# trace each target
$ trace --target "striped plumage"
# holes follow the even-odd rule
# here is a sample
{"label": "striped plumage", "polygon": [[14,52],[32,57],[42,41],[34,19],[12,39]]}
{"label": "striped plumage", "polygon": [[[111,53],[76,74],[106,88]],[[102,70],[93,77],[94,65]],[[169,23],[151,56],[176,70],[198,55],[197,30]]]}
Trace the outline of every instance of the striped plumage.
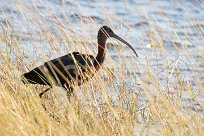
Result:
{"label": "striped plumage", "polygon": [[66,85],[69,82],[73,82],[77,79],[79,80],[83,79],[89,75],[91,74],[91,69],[93,69],[94,57],[91,55],[81,54],[78,52],[74,52],[64,56],[51,60],[38,67],[37,67],[29,72],[24,74],[23,76],[26,78],[27,82],[34,84],[48,85],[51,86],[51,85],[62,86]]}
{"label": "striped plumage", "polygon": [[[83,83],[87,81],[99,70],[105,59],[106,51],[106,44],[107,38],[112,37],[113,37],[119,40],[125,44],[133,50],[136,55],[137,56],[136,52],[131,45],[115,34],[109,27],[105,26],[101,27],[98,33],[98,53],[95,59],[92,55],[84,54],[82,54],[78,52],[74,52],[58,58],[49,61],[38,67],[37,67],[29,72],[22,75],[24,84],[25,83],[38,84],[47,85],[52,87],[54,85],[58,86],[63,87],[69,91],[73,91],[74,86],[83,84]],[[50,89],[47,90],[42,92],[40,95],[41,97],[44,93]]]}

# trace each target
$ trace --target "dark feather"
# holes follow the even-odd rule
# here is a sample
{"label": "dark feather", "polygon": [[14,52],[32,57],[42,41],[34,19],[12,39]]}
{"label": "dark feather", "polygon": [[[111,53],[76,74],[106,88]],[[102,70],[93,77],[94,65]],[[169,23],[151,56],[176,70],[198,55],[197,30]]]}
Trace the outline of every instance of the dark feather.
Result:
{"label": "dark feather", "polygon": [[[36,68],[27,73],[26,73],[22,76],[26,79],[28,83],[36,84],[50,85],[50,87],[52,83],[51,78],[56,82],[58,86],[62,86],[65,84],[67,84],[67,82],[77,78],[74,72],[75,69],[69,68],[71,69],[67,69],[67,67],[72,66],[76,66],[75,62],[78,65],[82,72],[86,71],[86,68],[93,66],[94,57],[92,55],[82,54],[78,53],[80,52],[74,52],[64,56],[51,60]],[[81,76],[80,78],[77,79],[81,79]]]}

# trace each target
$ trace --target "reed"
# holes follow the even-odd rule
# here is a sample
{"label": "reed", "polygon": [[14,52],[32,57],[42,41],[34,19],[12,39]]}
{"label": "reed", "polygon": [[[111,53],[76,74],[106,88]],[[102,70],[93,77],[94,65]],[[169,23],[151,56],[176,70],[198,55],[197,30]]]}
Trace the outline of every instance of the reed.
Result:
{"label": "reed", "polygon": [[[166,31],[161,25],[160,21],[150,15],[144,7],[138,7],[149,24],[142,27],[148,32],[148,36],[141,35],[138,39],[140,45],[135,47],[138,52],[139,58],[134,57],[133,52],[114,40],[108,40],[108,51],[105,62],[102,69],[87,83],[77,88],[70,100],[66,99],[66,92],[61,88],[55,87],[40,100],[38,94],[47,87],[38,85],[25,85],[21,82],[20,75],[37,66],[41,65],[45,61],[58,57],[73,51],[77,51],[95,55],[97,50],[96,41],[97,30],[101,25],[92,17],[82,17],[76,15],[71,18],[66,15],[66,10],[75,13],[74,8],[62,2],[60,10],[61,16],[58,15],[46,1],[44,9],[39,8],[43,1],[32,0],[32,8],[28,7],[23,1],[17,1],[15,11],[23,17],[23,23],[26,30],[24,31],[10,23],[10,20],[1,23],[0,44],[0,122],[0,135],[125,135],[200,135],[204,133],[204,118],[203,113],[204,105],[203,101],[204,97],[203,72],[203,68],[204,58],[203,51],[196,43],[191,35],[185,33],[178,26],[174,20],[164,13],[161,16],[166,19],[170,28],[175,28],[169,33],[169,37],[178,41],[165,42],[163,35]],[[137,27],[130,25],[130,22],[114,23],[110,20],[121,20],[118,16],[108,12],[108,10],[104,9],[105,17],[103,21],[119,34],[118,26],[122,26],[132,33],[137,33]],[[203,30],[201,26],[195,25],[193,29],[203,41]],[[198,24],[199,20],[189,15],[190,25]],[[78,10],[86,10],[78,2],[74,2]],[[128,42],[128,33],[122,32],[120,37],[124,37]],[[186,42],[182,39],[176,30],[184,34]],[[145,42],[147,37],[149,38],[149,44],[147,49]],[[142,17],[138,14],[133,16],[141,20]],[[46,11],[47,17],[43,15],[41,10]],[[183,13],[186,13],[185,6],[181,5],[183,9]],[[197,53],[191,52],[192,46]],[[74,29],[76,25],[78,29]]]}

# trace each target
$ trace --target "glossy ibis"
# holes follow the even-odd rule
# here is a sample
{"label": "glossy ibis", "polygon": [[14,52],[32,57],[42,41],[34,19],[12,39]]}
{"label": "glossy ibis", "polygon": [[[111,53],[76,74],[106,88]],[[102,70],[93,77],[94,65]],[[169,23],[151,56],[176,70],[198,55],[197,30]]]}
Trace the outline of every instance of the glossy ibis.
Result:
{"label": "glossy ibis", "polygon": [[98,32],[98,37],[97,35],[98,43],[98,53],[95,59],[92,55],[84,54],[77,52],[70,53],[66,55],[49,61],[44,63],[45,64],[38,67],[37,67],[29,72],[22,75],[24,83],[39,84],[51,86],[49,88],[39,94],[40,98],[46,92],[54,85],[62,87],[64,87],[67,91],[69,95],[73,90],[74,86],[83,84],[85,82],[89,80],[100,68],[104,61],[106,53],[106,44],[107,38],[111,37],[115,38],[125,44],[135,52],[136,56],[138,56],[136,52],[132,46],[124,40],[118,36],[107,26],[102,26]]}

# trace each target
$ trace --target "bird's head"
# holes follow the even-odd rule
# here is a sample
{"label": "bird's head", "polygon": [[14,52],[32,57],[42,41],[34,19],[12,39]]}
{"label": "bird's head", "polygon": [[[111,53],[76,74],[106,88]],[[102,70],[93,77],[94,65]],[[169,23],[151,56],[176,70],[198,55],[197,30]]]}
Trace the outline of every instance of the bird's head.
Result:
{"label": "bird's head", "polygon": [[107,26],[102,26],[99,31],[104,34],[108,37],[114,37],[115,34],[114,33],[111,28],[110,28]]}
{"label": "bird's head", "polygon": [[100,38],[100,34],[105,35],[107,37],[112,37],[120,41],[125,44],[130,48],[133,50],[137,57],[138,57],[137,53],[136,52],[132,46],[127,42],[113,32],[112,29],[107,26],[102,26],[99,31],[99,35],[98,35]]}

